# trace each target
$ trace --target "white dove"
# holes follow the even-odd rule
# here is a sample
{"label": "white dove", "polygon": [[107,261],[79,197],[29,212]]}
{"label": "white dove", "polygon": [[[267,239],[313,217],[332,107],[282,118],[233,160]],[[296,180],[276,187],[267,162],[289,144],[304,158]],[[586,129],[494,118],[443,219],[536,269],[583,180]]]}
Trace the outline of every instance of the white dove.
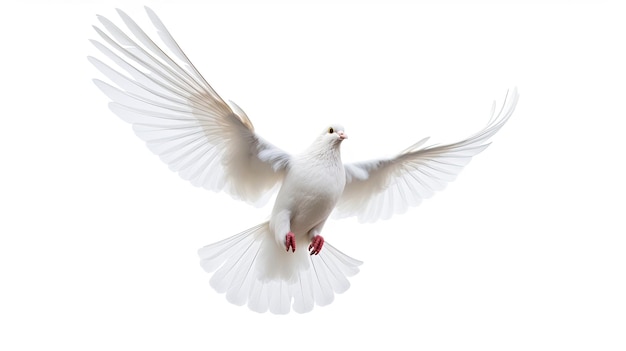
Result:
{"label": "white dove", "polygon": [[255,131],[247,115],[234,103],[226,103],[211,87],[189,60],[153,11],[145,8],[168,52],[164,51],[126,13],[117,10],[132,36],[127,35],[105,17],[97,16],[108,34],[93,26],[104,42],[91,41],[119,70],[114,69],[96,58],[88,59],[119,88],[96,79],[95,84],[113,101],[109,105],[112,111],[132,125],[135,132],[174,171],[194,185],[217,191],[223,190],[235,198],[257,204],[263,203],[280,186],[269,221],[199,250],[201,265],[207,272],[214,272],[209,284],[237,305],[247,304],[253,311],[286,314],[292,309],[300,313],[311,311],[315,305],[326,305],[333,301],[334,293],[342,293],[350,287],[347,277],[356,274],[361,262],[344,254],[325,241],[321,235],[325,222],[334,209],[338,217],[357,216],[362,221],[373,221],[403,212],[410,206],[415,206],[454,179],[469,160],[488,146],[488,140],[503,126],[513,113],[518,97],[515,90],[494,118],[495,104],[490,121],[484,129],[464,140],[449,145],[423,146],[427,138],[416,143],[395,157],[343,165],[340,154],[340,145],[347,137],[344,127],[338,124],[327,125],[307,150],[297,155],[291,155],[262,139]]}

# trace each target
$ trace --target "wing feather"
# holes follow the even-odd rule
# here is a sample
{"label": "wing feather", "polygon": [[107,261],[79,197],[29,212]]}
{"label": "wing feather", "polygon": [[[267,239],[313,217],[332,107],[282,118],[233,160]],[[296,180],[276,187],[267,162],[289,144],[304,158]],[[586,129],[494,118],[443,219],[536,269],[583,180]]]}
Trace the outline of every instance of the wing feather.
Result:
{"label": "wing feather", "polygon": [[93,57],[87,59],[110,80],[111,84],[95,79],[95,85],[113,101],[109,104],[110,109],[121,118],[132,125],[135,132],[147,145],[150,150],[157,155],[174,171],[194,185],[217,191],[225,191],[235,198],[259,205],[263,203],[282,180],[291,156],[258,136],[248,116],[234,102],[226,103],[205,80],[181,49],[160,20],[152,10],[145,8],[164,46],[160,46],[132,19],[122,11],[117,11],[128,30],[128,34],[105,17],[97,16],[103,29],[93,26],[102,41],[91,41],[111,65]]}
{"label": "wing feather", "polygon": [[463,168],[470,162],[471,158],[486,149],[489,145],[488,141],[508,120],[514,111],[518,98],[517,90],[513,90],[509,99],[508,93],[499,112],[495,116],[495,103],[492,109],[492,115],[489,122],[485,128],[466,139],[456,143],[444,145],[435,145],[423,147],[428,138],[420,141],[393,158],[348,164],[345,165],[347,184],[337,205],[335,215],[337,217],[357,216],[361,222],[370,222],[388,218],[395,214],[404,212],[411,206],[418,206],[423,199],[431,197],[435,192],[443,189],[449,182],[453,181]]}

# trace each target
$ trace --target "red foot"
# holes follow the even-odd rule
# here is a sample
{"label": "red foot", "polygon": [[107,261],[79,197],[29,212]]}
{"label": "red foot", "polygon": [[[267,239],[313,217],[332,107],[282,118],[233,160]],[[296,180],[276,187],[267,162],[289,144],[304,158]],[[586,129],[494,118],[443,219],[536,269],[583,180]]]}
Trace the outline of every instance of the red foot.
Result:
{"label": "red foot", "polygon": [[292,248],[292,252],[295,252],[296,246],[295,236],[294,233],[290,232],[286,235],[285,243],[286,247],[286,251],[289,251],[290,246]]}
{"label": "red foot", "polygon": [[310,255],[318,255],[323,247],[324,241],[323,237],[319,235],[316,235],[311,242],[309,246]]}

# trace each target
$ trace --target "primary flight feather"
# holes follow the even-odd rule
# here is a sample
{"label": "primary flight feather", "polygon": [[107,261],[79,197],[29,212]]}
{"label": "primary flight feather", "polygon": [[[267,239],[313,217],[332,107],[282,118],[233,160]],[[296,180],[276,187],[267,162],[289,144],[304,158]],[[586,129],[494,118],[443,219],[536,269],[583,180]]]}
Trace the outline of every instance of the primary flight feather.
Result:
{"label": "primary flight feather", "polygon": [[302,313],[332,302],[335,293],[344,292],[349,286],[348,277],[357,273],[361,262],[346,255],[325,241],[321,234],[326,221],[333,212],[339,217],[355,216],[365,222],[386,218],[415,206],[454,179],[471,158],[485,149],[489,139],[510,119],[518,99],[516,91],[506,98],[501,108],[484,129],[464,140],[449,145],[425,146],[425,138],[393,158],[346,164],[341,161],[340,146],[347,137],[346,130],[339,124],[324,126],[319,135],[303,153],[292,155],[271,144],[256,133],[248,116],[234,103],[224,101],[211,87],[189,60],[153,11],[145,8],[162,42],[158,45],[124,12],[117,10],[129,33],[124,32],[106,18],[97,16],[104,30],[94,26],[102,41],[91,41],[110,63],[92,57],[88,58],[114,85],[95,79],[95,83],[112,101],[109,105],[112,111],[132,125],[135,132],[171,169],[194,185],[217,191],[225,191],[233,197],[257,205],[264,203],[275,190],[279,188],[270,220],[231,237],[199,249],[201,265],[207,272],[214,272],[209,284],[237,305],[247,304],[254,311],[284,314],[292,310]]}

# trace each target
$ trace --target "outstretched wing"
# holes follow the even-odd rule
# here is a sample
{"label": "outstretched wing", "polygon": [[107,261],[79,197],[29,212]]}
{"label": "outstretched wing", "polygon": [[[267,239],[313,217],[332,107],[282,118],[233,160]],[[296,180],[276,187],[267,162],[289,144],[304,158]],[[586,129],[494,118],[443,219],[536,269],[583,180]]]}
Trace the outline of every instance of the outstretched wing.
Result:
{"label": "outstretched wing", "polygon": [[458,175],[464,166],[468,164],[472,157],[484,150],[489,145],[488,140],[505,124],[512,114],[519,98],[515,89],[510,98],[506,98],[496,118],[494,102],[491,119],[483,130],[462,141],[446,145],[421,147],[429,138],[424,139],[410,147],[394,158],[349,164],[345,165],[347,181],[344,191],[337,205],[335,215],[339,217],[357,216],[361,222],[372,222],[376,220],[389,218],[394,214],[406,211],[409,206],[416,206],[423,200],[433,195],[435,191],[441,190]]}
{"label": "outstretched wing", "polygon": [[264,140],[255,133],[253,125],[243,111],[233,103],[227,104],[211,87],[192,64],[153,11],[145,8],[167,50],[163,50],[125,12],[117,11],[130,32],[126,34],[110,21],[103,17],[98,17],[105,31],[93,26],[103,42],[91,41],[112,63],[114,68],[93,57],[88,58],[116,87],[97,79],[93,81],[112,101],[109,106],[122,119],[132,124],[136,134],[147,143],[148,147],[185,180],[189,180],[193,185],[217,191],[224,190],[235,198],[259,205],[263,203],[271,192],[282,180],[290,159],[288,154]]}

